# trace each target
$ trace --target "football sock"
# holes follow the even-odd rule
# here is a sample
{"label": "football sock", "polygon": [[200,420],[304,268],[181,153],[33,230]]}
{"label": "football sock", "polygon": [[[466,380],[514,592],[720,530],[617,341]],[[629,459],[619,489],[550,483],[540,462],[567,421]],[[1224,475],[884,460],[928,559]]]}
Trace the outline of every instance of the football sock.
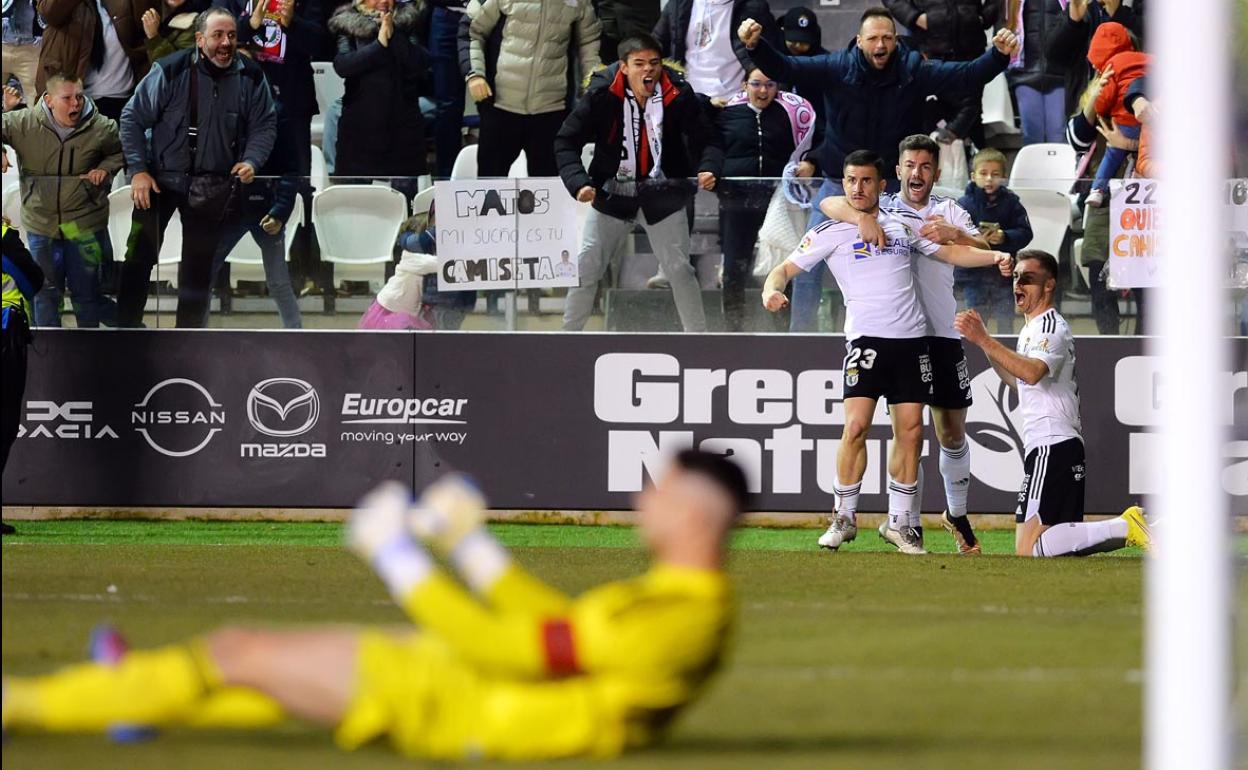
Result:
{"label": "football sock", "polygon": [[374,570],[386,585],[392,596],[401,601],[416,587],[427,579],[434,572],[435,564],[432,558],[426,550],[407,536],[394,538],[379,549],[373,557],[372,564]]}
{"label": "football sock", "polygon": [[969,449],[969,444],[964,440],[961,445],[955,448],[940,447],[939,460],[939,467],[944,486],[947,504],[947,509],[952,517],[962,517],[967,514],[968,496],[971,475]]}
{"label": "football sock", "polygon": [[834,498],[837,514],[846,518],[852,522],[856,522],[856,514],[858,506],[861,487],[861,482],[845,485],[838,480],[834,485]]}
{"label": "football sock", "polygon": [[181,723],[196,710],[206,695],[221,686],[221,673],[200,640],[187,644],[130,652],[115,664],[86,663],[70,666],[50,675],[30,678],[6,678],[4,682],[3,725],[5,729],[29,727],[50,731],[101,732],[117,724],[160,726]]}
{"label": "football sock", "polygon": [[911,484],[903,484],[894,480],[890,476],[888,484],[888,498],[889,502],[888,525],[890,529],[898,530],[902,527],[910,525],[910,519],[911,511],[917,507],[917,483]]}
{"label": "football sock", "polygon": [[1061,524],[1044,531],[1033,546],[1033,556],[1042,557],[1051,557],[1071,555],[1084,555],[1115,550],[1124,547],[1127,534],[1127,524],[1121,517],[1101,521]]}
{"label": "football sock", "polygon": [[462,537],[450,554],[450,561],[472,591],[480,595],[485,595],[511,564],[512,560],[506,549],[483,527],[477,527]]}
{"label": "football sock", "polygon": [[924,472],[921,464],[918,469],[918,475],[910,510],[909,510],[907,523],[922,534],[922,510],[921,501],[924,482]]}

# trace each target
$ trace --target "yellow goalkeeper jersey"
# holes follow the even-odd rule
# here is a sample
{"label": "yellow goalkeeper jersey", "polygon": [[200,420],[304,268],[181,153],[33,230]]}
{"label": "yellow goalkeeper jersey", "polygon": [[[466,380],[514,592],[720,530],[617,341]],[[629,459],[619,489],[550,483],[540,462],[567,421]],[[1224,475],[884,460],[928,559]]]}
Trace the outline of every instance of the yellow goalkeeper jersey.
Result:
{"label": "yellow goalkeeper jersey", "polygon": [[724,572],[658,565],[635,579],[605,584],[572,600],[512,565],[481,603],[442,573],[423,583],[402,603],[422,632],[402,635],[368,631],[361,639],[356,696],[336,735],[340,744],[349,749],[387,733],[397,749],[411,755],[447,759],[494,758],[523,760],[581,755],[607,757],[656,741],[682,707],[689,703],[719,666],[734,616],[731,590]]}

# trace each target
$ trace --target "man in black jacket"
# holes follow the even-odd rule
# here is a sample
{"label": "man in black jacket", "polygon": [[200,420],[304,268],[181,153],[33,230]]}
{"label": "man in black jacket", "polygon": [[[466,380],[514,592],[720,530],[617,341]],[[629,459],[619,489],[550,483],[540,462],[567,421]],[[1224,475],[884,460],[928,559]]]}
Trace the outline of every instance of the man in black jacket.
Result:
{"label": "man in black jacket", "polygon": [[[228,202],[240,198],[239,184],[250,184],[273,150],[276,133],[276,112],[270,88],[259,66],[236,52],[236,19],[229,10],[213,6],[196,19],[196,45],[157,61],[122,112],[121,140],[129,172],[135,211],[119,293],[119,326],[140,326],[147,296],[148,282],[167,226],[175,211],[181,214],[183,229],[182,256],[178,271],[179,299],[176,318],[178,327],[202,327],[208,300],[213,258],[220,230],[232,217]],[[199,93],[192,109],[192,91]],[[146,131],[151,131],[150,151]],[[196,134],[188,129],[196,122]]]}
{"label": "man in black jacket", "polygon": [[[949,61],[970,61],[982,54],[986,47],[985,30],[997,21],[1000,0],[884,0],[884,4],[897,21],[909,29],[924,57]],[[977,84],[969,84],[966,88],[941,94],[935,102],[928,102],[928,112],[922,132],[929,133],[935,130],[940,119],[946,119],[946,124],[936,137],[947,143],[959,138],[972,138],[977,146],[984,146],[981,117],[983,87]]]}
{"label": "man in black jacket", "polygon": [[[814,90],[823,92],[825,135],[817,164],[824,169],[842,169],[846,154],[865,148],[882,155],[886,167],[898,165],[898,145],[904,137],[921,131],[922,104],[928,95],[962,87],[970,83],[985,84],[1006,68],[1019,39],[1008,29],[999,30],[990,49],[971,62],[929,61],[897,39],[895,22],[885,8],[869,8],[862,14],[859,35],[848,48],[817,57],[785,56],[768,42],[759,23],[747,18],[738,32],[759,67],[776,79],[813,89],[804,93],[814,102]],[[811,270],[794,281],[790,331],[817,331],[817,312],[821,296],[822,270]],[[817,207],[822,198],[843,193],[839,180],[827,179],[816,195],[809,227],[813,227],[825,219]]]}
{"label": "man in black jacket", "polygon": [[763,26],[762,35],[774,46],[782,46],[782,37],[766,0],[669,0],[653,32],[664,56],[684,67],[685,78],[695,91],[713,99],[726,99],[736,94],[742,81],[755,66],[749,51],[735,33],[742,21],[748,18],[758,19]]}
{"label": "man in black jacket", "polygon": [[[596,74],[559,131],[555,141],[556,158],[564,185],[577,200],[594,204],[585,223],[579,266],[581,285],[568,291],[563,326],[564,330],[582,330],[591,311],[597,287],[614,247],[630,233],[636,220],[643,225],[671,287],[684,331],[699,332],[707,330],[698,282],[688,259],[690,240],[686,207],[696,190],[688,178],[696,175],[700,188],[711,190],[721,172],[722,152],[692,88],[674,71],[663,66],[658,41],[640,34],[619,44],[621,61]],[[593,142],[595,155],[587,171],[581,159],[582,148]]]}

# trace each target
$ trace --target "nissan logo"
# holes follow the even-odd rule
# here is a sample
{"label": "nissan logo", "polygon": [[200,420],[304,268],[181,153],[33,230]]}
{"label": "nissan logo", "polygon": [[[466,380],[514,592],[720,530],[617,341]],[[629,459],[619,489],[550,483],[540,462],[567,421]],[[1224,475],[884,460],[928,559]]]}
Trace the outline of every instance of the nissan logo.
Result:
{"label": "nissan logo", "polygon": [[257,431],[268,436],[287,438],[302,435],[313,428],[319,418],[320,403],[318,394],[308,382],[294,378],[279,377],[262,380],[251,389],[246,402],[246,412],[248,420]]}

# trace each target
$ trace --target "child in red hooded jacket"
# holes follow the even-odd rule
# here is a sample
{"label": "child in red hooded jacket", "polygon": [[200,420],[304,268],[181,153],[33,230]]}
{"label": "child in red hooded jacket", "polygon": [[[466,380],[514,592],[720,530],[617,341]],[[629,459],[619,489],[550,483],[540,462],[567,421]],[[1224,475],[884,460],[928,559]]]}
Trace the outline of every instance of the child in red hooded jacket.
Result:
{"label": "child in red hooded jacket", "polygon": [[[1088,60],[1099,75],[1108,72],[1094,105],[1095,113],[1101,116],[1109,115],[1122,134],[1131,139],[1139,139],[1140,122],[1126,107],[1124,101],[1131,83],[1145,73],[1149,62],[1149,56],[1136,50],[1128,30],[1117,22],[1106,22],[1097,27],[1089,47]],[[1124,161],[1129,151],[1107,145],[1095,176],[1091,191],[1086,201],[1089,206],[1102,206],[1108,199],[1109,181]]]}

